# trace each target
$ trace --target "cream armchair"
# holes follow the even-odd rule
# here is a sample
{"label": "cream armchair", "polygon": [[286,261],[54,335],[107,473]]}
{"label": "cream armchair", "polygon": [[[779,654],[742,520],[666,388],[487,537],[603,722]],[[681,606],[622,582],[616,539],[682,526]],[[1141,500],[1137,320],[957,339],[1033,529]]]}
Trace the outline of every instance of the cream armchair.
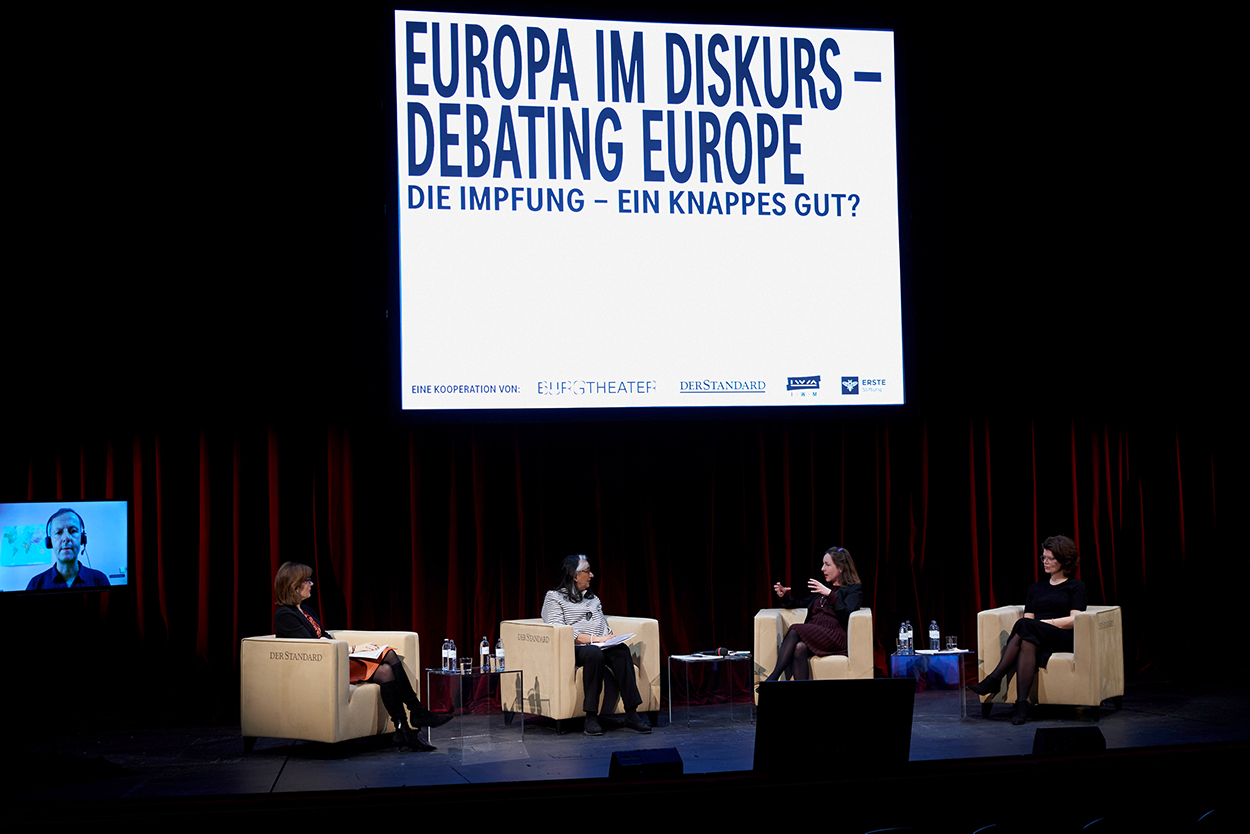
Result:
{"label": "cream armchair", "polygon": [[[1089,606],[1086,611],[1078,613],[1074,623],[1074,652],[1053,652],[1046,668],[1038,670],[1033,691],[1027,695],[1034,703],[1091,706],[1096,710],[1103,701],[1111,698],[1116,709],[1121,708],[1124,685],[1121,609],[1117,606]],[[981,680],[996,667],[1016,621],[1023,616],[1024,607],[1019,604],[978,612],[977,623],[979,666]],[[1013,702],[1017,699],[1015,674],[1010,674],[1004,680],[998,692],[982,696],[982,716],[988,718],[994,702]]]}
{"label": "cream armchair", "polygon": [[[536,618],[502,621],[501,628],[507,667],[522,670],[522,680],[502,698],[501,705],[505,712],[522,712],[556,719],[558,732],[563,732],[562,721],[582,717],[584,696],[581,668],[575,666],[574,632],[571,626],[545,623]],[[627,643],[634,660],[636,681],[642,702],[637,710],[648,713],[651,724],[655,725],[660,703],[660,649],[658,621],[653,618],[606,617],[613,634],[636,634]],[[619,699],[610,714],[623,712],[623,703]]]}
{"label": "cream armchair", "polygon": [[348,646],[371,642],[390,646],[401,656],[403,668],[419,697],[420,693],[418,634],[409,632],[338,631],[333,632],[334,640],[299,639],[268,636],[245,638],[241,644],[241,723],[245,752],[252,750],[257,737],[289,738],[333,743],[395,730],[381,702],[379,686],[349,684]]}
{"label": "cream armchair", "polygon": [[[813,680],[874,678],[872,617],[870,608],[861,608],[851,613],[847,628],[848,654],[844,656],[813,657],[810,663]],[[776,664],[778,648],[791,625],[805,622],[807,608],[790,609],[761,609],[754,617],[754,659],[756,683],[767,676]]]}

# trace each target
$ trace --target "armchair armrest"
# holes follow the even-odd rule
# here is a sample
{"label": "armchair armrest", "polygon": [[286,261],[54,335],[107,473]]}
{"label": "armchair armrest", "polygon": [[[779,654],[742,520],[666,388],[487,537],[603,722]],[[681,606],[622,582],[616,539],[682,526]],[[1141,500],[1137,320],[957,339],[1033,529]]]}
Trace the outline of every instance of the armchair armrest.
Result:
{"label": "armchair armrest", "polygon": [[1110,697],[1123,696],[1124,687],[1121,609],[1117,606],[1089,606],[1088,610],[1078,613],[1074,623],[1074,666],[1077,679],[1087,682],[1088,690],[1082,700],[1094,705]]}
{"label": "armchair armrest", "polygon": [[872,678],[874,671],[873,632],[871,609],[861,608],[850,614],[847,631],[848,662],[851,678]]}
{"label": "armchair armrest", "polygon": [[641,618],[608,616],[607,621],[614,634],[634,633],[636,635],[626,643],[638,667],[638,677],[636,681],[642,701],[640,708],[645,711],[658,710],[660,704],[661,656],[658,620],[650,618]]}
{"label": "armchair armrest", "polygon": [[979,679],[982,679],[997,666],[1002,654],[1002,649],[1016,621],[1023,617],[1024,605],[1009,605],[979,612],[977,616],[977,642],[980,670]]}
{"label": "armchair armrest", "polygon": [[546,623],[540,618],[501,621],[500,631],[504,644],[507,668],[522,670],[524,675],[523,689],[526,701],[525,712],[547,716],[573,714],[567,693],[573,688],[576,670],[573,628],[566,625]]}
{"label": "armchair armrest", "polygon": [[791,625],[805,622],[807,612],[805,608],[788,609],[778,608],[768,608],[757,611],[753,623],[754,632],[753,649],[754,674],[756,681],[770,674],[776,663],[778,650],[781,640]]}
{"label": "armchair armrest", "polygon": [[330,742],[335,741],[333,728],[345,725],[349,699],[349,675],[348,642],[341,640],[281,638],[272,636],[245,638],[242,642],[240,663],[241,685],[241,719],[243,736],[287,737]]}

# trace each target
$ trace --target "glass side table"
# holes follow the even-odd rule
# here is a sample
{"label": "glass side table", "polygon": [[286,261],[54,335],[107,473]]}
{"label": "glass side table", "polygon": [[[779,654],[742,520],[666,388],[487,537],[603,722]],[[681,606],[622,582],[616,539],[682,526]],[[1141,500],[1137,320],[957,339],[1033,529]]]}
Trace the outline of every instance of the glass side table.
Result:
{"label": "glass side table", "polygon": [[[510,668],[503,671],[497,671],[482,667],[473,667],[466,672],[427,668],[426,694],[430,704],[435,702],[432,695],[435,686],[441,687],[444,693],[450,689],[454,692],[453,708],[456,712],[456,720],[437,729],[441,741],[482,737],[494,738],[495,731],[509,728],[516,724],[520,727],[518,741],[524,742],[524,719],[514,722],[517,713],[523,713],[522,670]],[[487,712],[482,716],[486,720],[466,722],[465,703],[472,701],[485,704]],[[500,717],[496,717],[491,709],[499,703]],[[429,728],[430,743],[434,742],[435,728]],[[467,715],[476,719],[479,715],[474,712]]]}
{"label": "glass side table", "polygon": [[[727,674],[729,678],[729,693],[730,721],[754,721],[754,700],[752,696],[751,681],[753,655],[750,651],[720,657],[697,655],[669,655],[668,662],[669,722],[673,724],[673,704],[674,700],[673,677],[674,663],[679,666],[679,678],[683,683],[686,696],[685,713],[685,726],[690,727],[690,709],[689,700],[691,669],[697,667],[716,673]],[[739,715],[735,718],[735,683],[738,676],[742,676],[745,682],[742,691],[744,703],[737,706]],[[742,718],[742,711],[745,707],[747,718]]]}
{"label": "glass side table", "polygon": [[967,720],[967,694],[965,690],[965,656],[974,653],[967,649],[947,650],[918,650],[913,654],[902,655],[895,653],[889,656],[890,674],[892,678],[915,678],[918,693],[930,690],[953,690],[959,693],[960,714],[959,721]]}

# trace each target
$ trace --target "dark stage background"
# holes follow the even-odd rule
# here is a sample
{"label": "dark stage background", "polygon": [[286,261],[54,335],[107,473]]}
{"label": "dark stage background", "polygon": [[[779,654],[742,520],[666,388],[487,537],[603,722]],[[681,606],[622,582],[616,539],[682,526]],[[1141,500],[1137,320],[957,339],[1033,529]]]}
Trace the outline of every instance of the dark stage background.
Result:
{"label": "dark stage background", "polygon": [[[16,395],[4,415],[0,501],[131,500],[134,583],[105,595],[0,598],[10,670],[51,656],[50,671],[31,674],[73,688],[78,708],[115,721],[236,721],[238,639],[271,631],[273,570],[289,558],[315,567],[315,601],[330,627],[417,629],[427,666],[445,635],[463,645],[497,633],[500,618],[534,616],[564,554],[588,553],[608,611],[658,618],[665,652],[750,644],[750,620],[776,579],[802,585],[830,544],[850,548],[867,586],[881,667],[901,619],[938,623],[973,648],[976,611],[1022,600],[1046,535],[1076,537],[1092,602],[1123,605],[1129,679],[1190,675],[1241,631],[1224,597],[1247,577],[1245,556],[1232,549],[1242,501],[1233,497],[1243,434],[1232,415],[1233,306],[1225,299],[1218,212],[1205,210],[1219,180],[1192,173],[1220,156],[1184,144],[1210,127],[1213,97],[1140,60],[1148,24],[1108,17],[1068,19],[835,5],[784,22],[895,26],[903,84],[900,115],[910,363],[907,407],[797,419],[749,418],[400,426],[388,417],[386,36],[376,13],[344,9],[292,17],[238,10],[200,19],[113,18],[67,36],[31,26],[35,48],[72,56],[67,67],[42,70],[56,95],[30,94],[31,125],[74,101],[66,138],[32,133],[31,210],[16,235],[47,275],[28,307],[40,337],[10,340],[4,354]],[[793,326],[823,328],[821,311],[797,309]],[[10,706],[45,704],[37,686]],[[1189,44],[1190,27],[1175,21],[1169,38]]]}

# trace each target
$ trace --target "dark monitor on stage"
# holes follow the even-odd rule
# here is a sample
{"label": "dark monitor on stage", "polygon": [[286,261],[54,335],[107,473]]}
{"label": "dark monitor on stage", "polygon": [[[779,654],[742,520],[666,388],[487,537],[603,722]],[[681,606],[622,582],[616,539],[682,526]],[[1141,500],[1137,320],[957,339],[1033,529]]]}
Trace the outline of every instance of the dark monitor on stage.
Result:
{"label": "dark monitor on stage", "polygon": [[754,765],[755,772],[829,773],[830,762],[852,762],[877,771],[904,766],[909,758],[915,682],[911,678],[802,681],[762,683],[759,688]]}

